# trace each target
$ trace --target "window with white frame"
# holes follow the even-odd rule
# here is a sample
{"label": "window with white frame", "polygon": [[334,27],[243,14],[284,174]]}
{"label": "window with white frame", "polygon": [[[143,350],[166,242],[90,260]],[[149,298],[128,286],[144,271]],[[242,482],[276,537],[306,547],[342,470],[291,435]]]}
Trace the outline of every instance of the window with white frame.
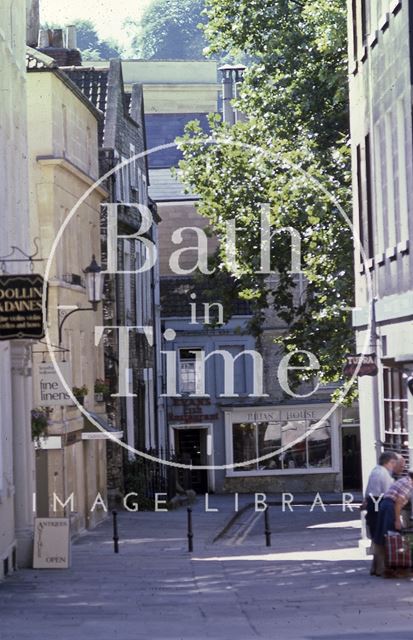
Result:
{"label": "window with white frame", "polygon": [[[122,174],[122,170],[118,170],[114,172],[115,188],[115,196],[116,202],[122,202],[123,185]],[[115,151],[114,153],[114,157],[117,162],[116,161],[117,166],[120,162],[119,154]]]}
{"label": "window with white frame", "polygon": [[[138,182],[139,180],[138,176],[137,161],[135,160],[131,160],[128,166],[129,174],[130,187],[136,190],[139,186]],[[135,146],[130,143],[130,158],[133,158],[136,154]]]}
{"label": "window with white frame", "polygon": [[[138,326],[144,326],[144,305],[143,286],[142,273],[136,273],[135,276],[136,298],[136,317]],[[139,270],[142,266],[143,263],[142,258],[142,253],[143,245],[138,241],[135,246],[136,254],[136,269]]]}
{"label": "window with white frame", "polygon": [[140,190],[141,198],[140,202],[144,204],[148,203],[147,202],[147,190],[148,192],[147,183],[147,177],[146,175],[143,171],[141,174],[141,183]]}
{"label": "window with white frame", "polygon": [[233,423],[232,428],[233,464],[249,463],[244,466],[233,468],[239,472],[291,470],[326,468],[332,468],[332,442],[330,421],[326,421],[319,425],[315,420],[295,420],[289,421],[242,423]]}
{"label": "window with white frame", "polygon": [[403,372],[398,369],[384,367],[383,372],[384,410],[385,443],[387,447],[402,453],[408,448],[408,404],[407,387],[403,376]]}
{"label": "window with white frame", "polygon": [[[122,200],[125,204],[130,202],[130,186],[129,165],[125,163],[120,171],[122,178]],[[127,158],[122,156],[121,163],[126,162]]]}
{"label": "window with white frame", "polygon": [[179,349],[179,389],[180,393],[187,393],[192,394],[196,392],[197,370],[197,360],[196,356],[201,350],[198,348],[191,348],[187,349]]}

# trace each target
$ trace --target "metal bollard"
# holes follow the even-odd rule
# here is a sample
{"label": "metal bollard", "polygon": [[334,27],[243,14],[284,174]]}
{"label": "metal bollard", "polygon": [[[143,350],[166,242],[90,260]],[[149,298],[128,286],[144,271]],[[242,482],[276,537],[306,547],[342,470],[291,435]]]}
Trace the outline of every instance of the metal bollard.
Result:
{"label": "metal bollard", "polygon": [[116,510],[112,510],[113,520],[113,533],[114,549],[114,553],[119,553],[119,541],[118,528],[117,517],[118,515]]}
{"label": "metal bollard", "polygon": [[264,512],[265,530],[266,546],[269,547],[271,546],[271,532],[269,518],[269,507],[267,506]]}
{"label": "metal bollard", "polygon": [[187,527],[188,533],[187,531],[188,543],[188,552],[191,553],[193,552],[193,538],[192,517],[192,508],[187,508]]}

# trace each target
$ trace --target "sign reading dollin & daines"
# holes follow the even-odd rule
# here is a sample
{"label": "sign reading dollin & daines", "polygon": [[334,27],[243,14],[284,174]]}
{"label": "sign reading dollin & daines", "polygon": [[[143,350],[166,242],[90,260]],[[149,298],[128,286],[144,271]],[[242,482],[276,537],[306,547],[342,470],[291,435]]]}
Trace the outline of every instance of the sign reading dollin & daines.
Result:
{"label": "sign reading dollin & daines", "polygon": [[0,340],[23,339],[39,339],[44,337],[44,322],[42,310],[43,282],[43,277],[37,274],[17,275],[8,275],[0,275]]}

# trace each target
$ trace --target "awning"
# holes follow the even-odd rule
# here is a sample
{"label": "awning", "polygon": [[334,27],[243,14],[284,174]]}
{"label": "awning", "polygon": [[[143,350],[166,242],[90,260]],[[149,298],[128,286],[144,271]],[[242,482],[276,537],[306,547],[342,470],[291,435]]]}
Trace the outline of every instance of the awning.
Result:
{"label": "awning", "polygon": [[104,415],[88,411],[88,413],[91,417],[94,420],[101,426],[104,431],[98,429],[91,421],[86,418],[84,420],[85,426],[82,432],[82,440],[98,440],[115,438],[119,439],[123,437],[123,431],[110,424]]}

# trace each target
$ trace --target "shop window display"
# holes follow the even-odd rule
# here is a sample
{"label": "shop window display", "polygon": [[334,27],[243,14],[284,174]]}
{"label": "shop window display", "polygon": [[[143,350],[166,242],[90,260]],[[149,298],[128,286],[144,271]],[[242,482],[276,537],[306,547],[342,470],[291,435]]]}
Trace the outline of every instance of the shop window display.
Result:
{"label": "shop window display", "polygon": [[[243,466],[235,467],[235,471],[272,471],[292,469],[330,468],[332,464],[331,426],[327,420],[314,430],[315,421],[303,420],[295,421],[248,423],[233,424],[233,458],[234,464],[249,463]],[[273,453],[275,454],[263,460],[258,459]],[[288,447],[280,453],[274,453],[285,447]],[[297,444],[291,444],[298,440]]]}

